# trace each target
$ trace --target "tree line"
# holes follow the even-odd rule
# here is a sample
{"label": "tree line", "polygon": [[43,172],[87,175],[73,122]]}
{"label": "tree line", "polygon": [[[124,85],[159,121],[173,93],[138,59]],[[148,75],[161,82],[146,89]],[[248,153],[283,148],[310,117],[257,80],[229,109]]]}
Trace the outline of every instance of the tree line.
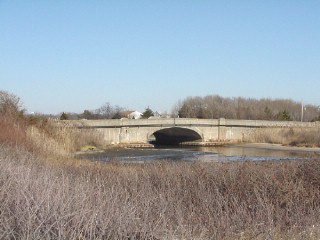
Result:
{"label": "tree line", "polygon": [[266,98],[258,99],[238,97],[233,98],[218,96],[220,95],[209,95],[204,97],[188,97],[182,101],[179,101],[175,106],[173,110],[173,115],[182,118],[192,118],[215,119],[221,118],[234,119],[263,120],[286,121],[320,121],[320,111],[319,106],[309,104],[307,105],[288,99],[274,99]]}
{"label": "tree line", "polygon": [[[194,97],[188,97],[181,101],[178,101],[174,106],[172,112],[172,117],[189,118],[218,119],[218,118],[237,119],[287,121],[320,121],[320,107],[315,105],[307,104],[307,105],[288,99],[274,99],[266,98],[258,99],[238,97],[233,98],[216,95],[210,95],[203,97],[196,96]],[[127,109],[119,106],[113,106],[108,102],[95,110],[84,110],[81,114],[73,113],[62,113],[59,119],[118,119],[126,116]],[[20,98],[10,93],[0,90],[0,115],[10,115],[13,119],[24,115],[25,111],[22,107]],[[142,116],[146,118],[153,116],[153,112],[151,108],[147,106]]]}
{"label": "tree line", "polygon": [[[108,102],[107,102],[97,109],[95,110],[84,110],[83,113],[78,114],[76,113],[67,113],[63,112],[60,117],[61,120],[68,120],[85,119],[89,120],[108,119],[119,119],[128,117],[128,113],[133,112],[117,105],[114,106]],[[150,107],[147,107],[144,112],[143,112],[141,117],[144,118],[148,118],[154,116],[154,113]]]}

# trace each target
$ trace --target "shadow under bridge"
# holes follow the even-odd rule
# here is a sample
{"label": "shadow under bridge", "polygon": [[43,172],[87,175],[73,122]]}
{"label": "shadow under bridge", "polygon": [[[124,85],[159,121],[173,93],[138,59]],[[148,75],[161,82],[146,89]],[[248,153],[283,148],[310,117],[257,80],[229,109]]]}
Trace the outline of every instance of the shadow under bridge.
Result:
{"label": "shadow under bridge", "polygon": [[154,138],[152,139],[151,143],[162,145],[177,145],[183,142],[200,141],[202,141],[202,138],[200,134],[193,130],[186,128],[177,127],[173,127],[171,128],[167,128],[159,130],[153,133]]}

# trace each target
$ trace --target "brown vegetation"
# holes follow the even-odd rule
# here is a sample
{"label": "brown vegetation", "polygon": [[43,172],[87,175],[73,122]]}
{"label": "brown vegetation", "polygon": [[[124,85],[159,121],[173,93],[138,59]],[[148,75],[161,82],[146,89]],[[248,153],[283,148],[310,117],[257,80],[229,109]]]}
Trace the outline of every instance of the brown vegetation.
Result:
{"label": "brown vegetation", "polygon": [[30,136],[34,142],[41,144],[45,143],[45,147],[51,147],[52,150],[56,152],[67,153],[72,153],[80,150],[83,146],[87,145],[91,145],[99,147],[103,147],[103,136],[98,130],[94,129],[79,129],[72,127],[66,122],[58,122],[54,120],[49,120],[39,128],[38,127],[31,126]]}
{"label": "brown vegetation", "polygon": [[293,162],[276,162],[192,163],[157,162],[141,165],[122,164],[115,162],[108,164],[71,160],[61,157],[52,164],[52,157],[39,153],[39,146],[34,147],[34,142],[21,125],[2,119],[1,124],[6,131],[1,131],[0,160],[0,238],[7,239],[158,239],[295,239],[318,239],[320,235],[320,160]]}
{"label": "brown vegetation", "polygon": [[66,126],[52,126],[50,121],[43,119],[29,119],[2,114],[0,120],[0,239],[320,239],[320,159],[306,161],[269,162],[196,163],[170,162],[163,161],[143,164],[121,164],[115,160],[108,164],[75,160],[60,154],[62,148],[65,152],[76,149],[79,145],[93,141],[100,141],[95,132],[86,132],[89,137],[83,136]]}
{"label": "brown vegetation", "polygon": [[25,151],[0,146],[0,239],[183,239],[320,239],[320,233],[320,164],[319,160],[296,162],[268,162],[256,163],[252,162],[222,163],[181,163],[159,162],[141,165],[120,164],[115,162],[110,164],[86,163],[77,166],[60,164],[59,167],[40,163],[38,157]]}
{"label": "brown vegetation", "polygon": [[3,144],[7,146],[17,147],[46,156],[52,155],[65,156],[80,150],[84,145],[92,145],[98,147],[103,147],[103,137],[96,129],[83,129],[81,130],[69,127],[68,125],[62,124],[57,124],[54,120],[50,120],[41,118],[24,118],[22,117],[14,119],[6,115],[0,115],[0,144]]}
{"label": "brown vegetation", "polygon": [[271,143],[287,145],[291,146],[306,147],[320,147],[320,128],[309,128],[311,129],[303,128],[269,128],[267,129],[258,129],[253,132],[248,140],[248,141],[262,143]]}
{"label": "brown vegetation", "polygon": [[[232,119],[269,120],[292,121],[300,121],[302,108],[301,103],[285,99],[257,99],[237,97],[235,98],[222,97],[218,95],[209,95],[204,97],[188,97],[176,105],[173,111],[175,116],[190,118],[199,118],[214,119],[223,118]],[[318,106],[312,105],[305,105],[306,109],[303,115],[303,121],[314,121],[319,120],[320,110]]]}

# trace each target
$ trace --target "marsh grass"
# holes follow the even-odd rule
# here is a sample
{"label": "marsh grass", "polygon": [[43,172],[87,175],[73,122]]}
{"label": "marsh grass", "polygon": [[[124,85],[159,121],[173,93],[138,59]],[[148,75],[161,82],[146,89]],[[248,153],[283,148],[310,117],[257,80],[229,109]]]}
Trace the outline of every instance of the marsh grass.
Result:
{"label": "marsh grass", "polygon": [[124,164],[115,160],[110,163],[91,162],[75,160],[47,147],[53,142],[53,149],[63,147],[68,150],[72,149],[76,146],[67,127],[47,129],[33,125],[33,138],[38,134],[39,143],[30,137],[30,125],[17,122],[1,120],[0,149],[0,239],[320,239],[320,160],[275,162],[271,161],[254,162],[244,161],[228,163],[190,163],[161,161],[143,164]]}
{"label": "marsh grass", "polygon": [[71,127],[67,124],[59,123],[55,120],[41,119],[42,118],[37,119],[33,118],[32,121],[26,118],[14,119],[7,116],[0,116],[0,143],[10,146],[18,146],[27,149],[32,152],[41,153],[42,155],[53,156],[67,156],[77,151],[81,150],[82,147],[88,145],[96,147],[103,147],[103,135],[98,131],[94,129],[79,129]]}
{"label": "marsh grass", "polygon": [[114,163],[109,164],[95,163],[84,163],[80,165],[61,164],[57,166],[43,163],[38,157],[23,150],[0,146],[0,239],[268,239],[320,239],[320,160],[296,162],[272,162],[194,163],[176,163],[163,161],[141,165]]}
{"label": "marsh grass", "polygon": [[274,143],[293,146],[314,147],[320,147],[320,128],[269,128],[267,129],[258,129],[253,132],[247,140],[253,142],[270,143]]}
{"label": "marsh grass", "polygon": [[28,138],[25,130],[26,126],[25,122],[21,121],[17,119],[10,118],[6,116],[0,115],[0,143],[4,144],[8,146],[19,146],[23,145],[25,147],[30,148],[31,146],[30,141],[29,143]]}
{"label": "marsh grass", "polygon": [[45,149],[50,152],[55,152],[59,154],[65,155],[67,153],[72,153],[80,150],[83,146],[87,145],[91,145],[97,147],[103,147],[103,136],[98,130],[92,129],[78,129],[71,126],[66,122],[57,121],[53,120],[49,120],[40,126],[41,127],[32,125],[28,129],[29,135],[33,142],[34,142],[41,146],[40,148]]}

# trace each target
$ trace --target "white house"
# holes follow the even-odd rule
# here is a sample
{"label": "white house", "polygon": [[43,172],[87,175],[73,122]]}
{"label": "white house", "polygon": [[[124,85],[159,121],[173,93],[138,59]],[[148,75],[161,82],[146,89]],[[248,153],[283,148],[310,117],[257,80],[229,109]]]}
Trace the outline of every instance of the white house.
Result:
{"label": "white house", "polygon": [[133,112],[128,112],[130,113],[126,116],[130,119],[140,119],[141,118],[143,114],[141,112],[135,111],[131,111]]}

